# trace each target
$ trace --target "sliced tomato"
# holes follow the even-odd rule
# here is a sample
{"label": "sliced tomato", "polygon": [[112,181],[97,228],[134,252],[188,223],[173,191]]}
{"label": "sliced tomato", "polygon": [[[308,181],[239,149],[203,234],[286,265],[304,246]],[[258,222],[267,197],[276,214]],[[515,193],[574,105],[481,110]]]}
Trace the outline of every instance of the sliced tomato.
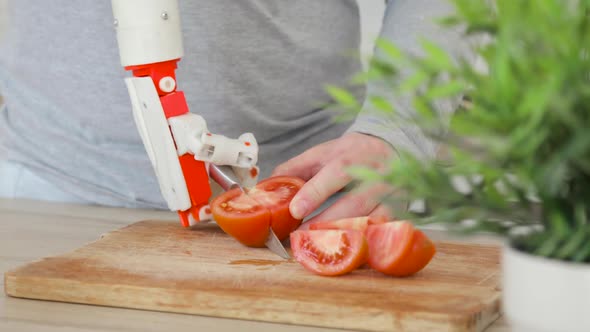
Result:
{"label": "sliced tomato", "polygon": [[402,277],[414,274],[421,270],[430,262],[436,251],[434,244],[422,231],[415,229],[411,223],[406,221],[396,221],[382,224],[369,225],[366,234],[369,245],[369,257],[368,262],[369,266],[376,270],[388,275]]}
{"label": "sliced tomato", "polygon": [[248,196],[243,193],[238,187],[222,194],[213,200],[210,205],[213,217],[222,230],[246,246],[257,247],[263,247],[269,232],[271,220],[271,215],[270,211]]}
{"label": "sliced tomato", "polygon": [[390,271],[390,275],[403,277],[404,276],[408,276],[416,273],[423,269],[429,263],[436,253],[436,248],[432,241],[420,230],[416,229],[413,234],[412,243],[409,253],[404,259],[402,259],[396,267]]}
{"label": "sliced tomato", "polygon": [[295,260],[299,262],[304,268],[316,274],[326,276],[336,276],[349,273],[367,262],[368,256],[368,246],[367,241],[363,233],[359,231],[349,230],[296,230],[290,234],[291,247]]}
{"label": "sliced tomato", "polygon": [[233,189],[218,196],[210,203],[214,219],[223,230],[243,244],[252,247],[263,247],[271,226],[280,241],[286,239],[292,231],[300,225],[302,221],[292,217],[289,211],[289,203],[297,192],[303,185],[304,181],[295,177],[280,176],[266,179],[260,182],[246,194],[238,189]]}
{"label": "sliced tomato", "polygon": [[299,190],[305,183],[301,178],[282,176],[277,176],[261,181],[249,192],[249,196],[255,200],[270,211],[271,215],[271,227],[279,239],[283,240],[287,238],[291,232],[298,228],[302,221],[301,219],[295,219],[291,214],[289,210],[289,206],[292,199]]}
{"label": "sliced tomato", "polygon": [[356,230],[360,231],[364,233],[367,229],[369,225],[376,224],[381,224],[387,222],[387,218],[383,216],[384,217],[373,217],[366,216],[362,217],[345,218],[333,220],[329,220],[314,222],[309,225],[309,229],[313,230],[326,229],[345,229]]}

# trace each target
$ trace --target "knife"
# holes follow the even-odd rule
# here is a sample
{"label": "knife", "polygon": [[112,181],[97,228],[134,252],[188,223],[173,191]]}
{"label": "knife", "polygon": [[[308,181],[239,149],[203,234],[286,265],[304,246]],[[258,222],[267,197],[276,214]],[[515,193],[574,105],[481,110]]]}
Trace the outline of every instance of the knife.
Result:
{"label": "knife", "polygon": [[[242,187],[237,176],[231,167],[226,165],[221,165],[209,164],[209,176],[216,182],[226,191],[236,188],[239,188],[243,192],[247,194],[247,187],[246,189]],[[290,256],[272,229],[273,228],[269,228],[269,234],[265,243],[266,247],[279,256],[285,259],[290,259]]]}

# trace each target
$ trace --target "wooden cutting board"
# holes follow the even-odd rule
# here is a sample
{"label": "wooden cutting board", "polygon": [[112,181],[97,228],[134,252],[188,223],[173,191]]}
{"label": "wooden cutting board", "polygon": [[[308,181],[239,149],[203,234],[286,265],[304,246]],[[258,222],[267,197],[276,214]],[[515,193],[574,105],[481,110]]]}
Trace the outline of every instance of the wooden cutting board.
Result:
{"label": "wooden cutting board", "polygon": [[8,295],[15,297],[184,313],[283,323],[372,331],[481,331],[499,316],[500,306],[499,269],[499,247],[450,243],[437,243],[438,253],[425,269],[410,278],[387,277],[366,267],[349,275],[337,277],[322,277],[309,273],[295,261],[283,260],[266,249],[246,248],[227,236],[214,223],[185,229],[172,221],[141,221],[103,236],[98,240],[70,253],[30,263],[5,274],[5,290]]}

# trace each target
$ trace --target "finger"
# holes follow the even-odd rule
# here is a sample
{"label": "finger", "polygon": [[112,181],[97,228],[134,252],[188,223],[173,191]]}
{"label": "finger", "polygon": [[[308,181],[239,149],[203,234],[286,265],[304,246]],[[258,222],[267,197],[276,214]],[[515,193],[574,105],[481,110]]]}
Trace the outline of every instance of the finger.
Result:
{"label": "finger", "polygon": [[[380,202],[380,197],[390,192],[390,186],[383,184],[377,184],[362,190],[356,190],[343,197],[331,206],[310,220],[312,222],[323,220],[332,220],[351,217],[366,216],[368,215],[377,208]],[[382,209],[376,212],[382,213]]]}
{"label": "finger", "polygon": [[391,208],[383,204],[378,204],[375,209],[373,209],[369,215],[369,217],[374,218],[384,218],[388,221],[390,221],[394,220],[394,215]]}
{"label": "finger", "polygon": [[341,161],[335,161],[328,164],[324,167],[314,176],[305,183],[294,197],[290,204],[290,211],[293,217],[298,218],[304,218],[316,209],[333,194],[337,192],[345,186],[351,181],[351,177],[343,169]]}
{"label": "finger", "polygon": [[299,177],[306,181],[313,177],[322,167],[326,160],[330,160],[328,152],[331,150],[329,142],[325,142],[310,149],[297,156],[292,158],[276,167],[271,174],[271,176],[294,176]]}
{"label": "finger", "polygon": [[[324,220],[333,220],[342,218],[355,217],[359,217],[367,214],[360,215],[354,213],[348,216],[335,214],[334,215],[330,215],[326,213],[325,215],[319,215],[303,223],[299,226],[298,230],[309,230],[311,224],[323,221]],[[377,204],[377,206],[368,214],[371,219],[379,219],[383,218],[386,221],[391,221],[395,220],[394,214],[392,212],[392,208],[386,205],[382,204]]]}
{"label": "finger", "polygon": [[297,229],[298,230],[309,230],[312,223],[310,222],[311,220],[307,221],[306,221],[301,224]]}

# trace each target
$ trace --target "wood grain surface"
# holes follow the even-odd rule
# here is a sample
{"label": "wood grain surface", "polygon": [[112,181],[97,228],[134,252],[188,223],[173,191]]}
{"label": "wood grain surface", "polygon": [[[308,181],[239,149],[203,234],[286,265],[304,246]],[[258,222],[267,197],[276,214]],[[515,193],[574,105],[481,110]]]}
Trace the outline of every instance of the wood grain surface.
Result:
{"label": "wood grain surface", "polygon": [[47,258],[18,267],[5,273],[5,293],[15,297],[203,315],[292,324],[373,331],[481,331],[498,317],[500,309],[499,266],[500,252],[497,246],[442,242],[437,242],[438,254],[423,271],[409,278],[392,278],[366,268],[342,277],[320,277],[307,272],[297,262],[283,260],[266,249],[246,248],[227,236],[215,225],[200,225],[186,230],[171,221],[141,221],[104,235],[98,240],[67,254]]}

